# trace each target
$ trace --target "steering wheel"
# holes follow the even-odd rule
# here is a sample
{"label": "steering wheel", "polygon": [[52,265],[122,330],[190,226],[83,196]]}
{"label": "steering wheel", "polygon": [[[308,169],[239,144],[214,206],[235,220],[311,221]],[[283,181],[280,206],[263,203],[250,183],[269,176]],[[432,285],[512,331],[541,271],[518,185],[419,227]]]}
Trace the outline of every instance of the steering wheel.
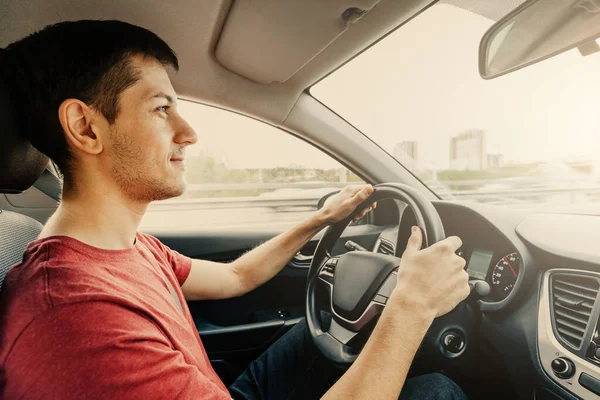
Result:
{"label": "steering wheel", "polygon": [[[331,361],[338,364],[350,364],[357,358],[358,352],[352,345],[351,341],[375,318],[381,313],[396,284],[397,278],[397,270],[401,260],[398,253],[394,256],[362,251],[349,252],[335,258],[331,254],[334,245],[352,219],[361,210],[375,202],[385,199],[399,200],[411,207],[416,217],[417,225],[422,229],[424,248],[443,239],[445,235],[442,222],[437,211],[429,200],[421,193],[407,185],[391,183],[375,185],[374,193],[346,218],[328,227],[318,244],[309,269],[306,296],[306,318],[309,332],[316,346],[323,355]],[[317,305],[317,285],[324,285],[329,295],[329,308],[332,318],[328,331],[324,328]],[[396,244],[396,252],[401,247]]]}

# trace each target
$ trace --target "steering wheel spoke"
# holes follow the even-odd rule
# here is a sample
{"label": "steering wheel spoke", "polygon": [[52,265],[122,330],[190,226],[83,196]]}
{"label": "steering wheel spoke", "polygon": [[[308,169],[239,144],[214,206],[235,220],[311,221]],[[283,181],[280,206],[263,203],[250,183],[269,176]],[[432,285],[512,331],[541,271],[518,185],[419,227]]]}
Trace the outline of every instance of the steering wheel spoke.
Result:
{"label": "steering wheel spoke", "polygon": [[313,337],[313,338],[317,347],[318,347],[325,357],[338,363],[349,364],[353,362],[358,355],[348,346],[341,342],[328,332],[323,332]]}
{"label": "steering wheel spoke", "polygon": [[[374,318],[382,312],[388,299],[396,284],[397,276],[395,272],[391,273],[378,291],[370,300],[360,317],[353,319],[349,319],[337,313],[333,303],[334,293],[334,286],[333,273],[329,271],[319,273],[319,278],[325,285],[328,290],[329,311],[333,314],[332,325],[335,321],[334,329],[333,336],[347,345],[348,340],[343,340],[351,333],[356,334]],[[343,333],[340,329],[347,331]],[[335,333],[339,333],[337,336]]]}
{"label": "steering wheel spoke", "polygon": [[328,333],[334,338],[342,344],[346,345],[359,333],[354,331],[347,329],[341,325],[334,319],[332,319],[329,329]]}

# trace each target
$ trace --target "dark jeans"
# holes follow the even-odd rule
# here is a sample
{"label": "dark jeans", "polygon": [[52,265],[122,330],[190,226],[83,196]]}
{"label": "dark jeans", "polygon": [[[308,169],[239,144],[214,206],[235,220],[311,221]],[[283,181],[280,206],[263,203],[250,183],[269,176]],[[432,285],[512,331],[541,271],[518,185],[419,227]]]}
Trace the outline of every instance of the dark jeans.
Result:
{"label": "dark jeans", "polygon": [[[306,327],[306,323],[303,319],[256,360],[251,363],[247,369],[232,385],[229,389],[231,394],[235,400],[247,399],[306,400],[319,399],[343,373],[320,354],[314,345]],[[401,400],[459,400],[467,399],[465,395],[455,383],[441,374],[429,374],[410,379],[406,382],[400,396]]]}

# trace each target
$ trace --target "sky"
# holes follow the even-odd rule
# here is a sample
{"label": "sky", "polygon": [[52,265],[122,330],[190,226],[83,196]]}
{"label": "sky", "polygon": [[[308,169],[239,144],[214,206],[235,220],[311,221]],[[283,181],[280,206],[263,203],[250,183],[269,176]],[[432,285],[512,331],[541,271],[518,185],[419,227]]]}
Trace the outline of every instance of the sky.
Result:
{"label": "sky", "polygon": [[[478,50],[480,38],[494,21],[448,5],[438,4],[405,25],[312,88],[311,93],[392,154],[394,144],[406,140],[418,140],[421,163],[428,168],[445,169],[449,167],[449,138],[466,130],[481,129],[486,131],[486,152],[503,154],[506,162],[519,163],[556,160],[571,157],[600,157],[600,52],[584,58],[575,50],[488,82],[482,79],[478,71]],[[234,168],[265,168],[295,164],[315,168],[333,168],[340,165],[307,144],[276,129],[241,116],[204,106],[182,102],[181,111],[199,134],[199,144],[188,150],[189,154],[205,151]]]}
{"label": "sky", "polygon": [[293,165],[303,166],[307,168],[337,168],[341,166],[338,162],[314,147],[287,133],[269,125],[238,114],[207,106],[180,100],[178,104],[179,111],[195,130],[198,136],[198,143],[186,149],[187,154],[192,155],[203,152],[225,163],[231,168],[262,168],[285,167]]}

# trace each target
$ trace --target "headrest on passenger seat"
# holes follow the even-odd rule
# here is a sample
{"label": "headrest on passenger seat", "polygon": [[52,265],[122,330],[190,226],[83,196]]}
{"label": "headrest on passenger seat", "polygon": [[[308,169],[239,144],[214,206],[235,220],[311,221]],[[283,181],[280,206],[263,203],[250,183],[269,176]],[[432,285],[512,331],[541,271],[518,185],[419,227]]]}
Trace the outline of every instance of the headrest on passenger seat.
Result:
{"label": "headrest on passenger seat", "polygon": [[15,112],[10,97],[8,89],[1,78],[0,81],[0,193],[19,193],[27,189],[40,177],[48,163],[48,157],[44,155],[32,146],[30,142],[19,135]]}

